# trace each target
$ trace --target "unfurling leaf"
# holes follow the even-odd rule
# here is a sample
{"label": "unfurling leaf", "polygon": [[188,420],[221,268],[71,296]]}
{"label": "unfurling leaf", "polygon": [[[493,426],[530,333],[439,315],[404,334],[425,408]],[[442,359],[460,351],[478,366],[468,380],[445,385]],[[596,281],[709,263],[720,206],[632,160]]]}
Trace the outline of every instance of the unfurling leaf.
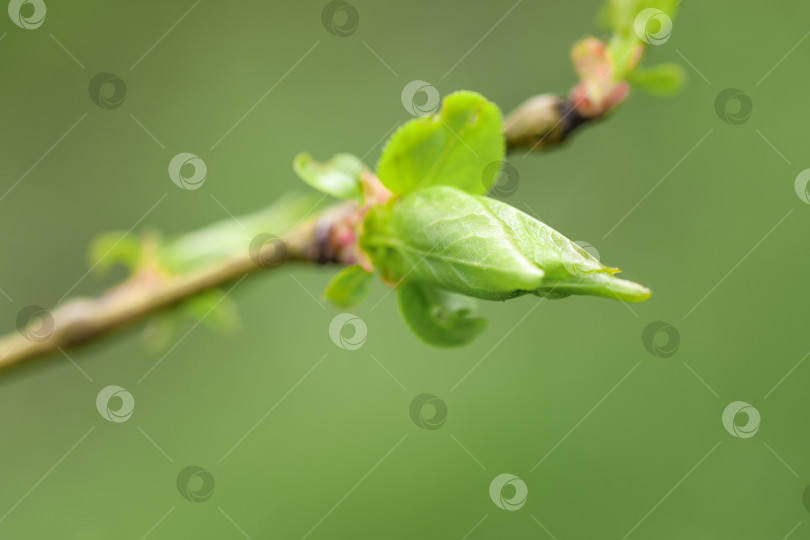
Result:
{"label": "unfurling leaf", "polygon": [[[612,77],[618,81],[628,80],[636,70],[641,50],[645,45],[661,45],[669,39],[672,31],[672,25],[677,13],[680,0],[608,0],[601,15],[604,25],[614,32],[608,43],[609,51],[615,65]],[[657,92],[650,90],[661,95],[661,91]]]}
{"label": "unfurling leaf", "polygon": [[93,240],[90,247],[89,260],[90,266],[104,272],[115,264],[120,264],[126,267],[130,273],[134,272],[141,260],[142,254],[142,247],[141,240],[136,236],[123,231],[104,233]]}
{"label": "unfurling leaf", "polygon": [[216,331],[226,334],[231,334],[240,329],[242,324],[235,301],[227,296],[225,291],[215,288],[194,296],[167,310],[162,312],[156,317],[150,320],[144,329],[142,337],[148,350],[155,354],[165,351],[177,340],[177,335],[185,324],[196,326],[202,323]]}
{"label": "unfurling leaf", "polygon": [[324,296],[338,306],[344,308],[355,306],[361,303],[367,296],[369,292],[371,279],[374,273],[367,272],[361,265],[353,265],[342,270],[332,278],[325,291]]}
{"label": "unfurling leaf", "polygon": [[446,291],[424,283],[406,282],[398,290],[398,303],[403,320],[417,336],[428,344],[441,347],[456,347],[464,345],[474,340],[484,331],[488,323],[485,318],[471,316],[475,306],[473,299]]}
{"label": "unfurling leaf", "polygon": [[301,153],[294,160],[293,167],[298,176],[314,188],[340,199],[353,199],[362,203],[363,199],[362,185],[360,180],[361,174],[367,169],[360,160],[351,154],[337,154],[327,162],[322,164],[315,161],[309,154]]}
{"label": "unfurling leaf", "polygon": [[383,184],[395,194],[407,194],[419,188],[440,185],[452,186],[470,193],[482,194],[487,192],[495,182],[498,170],[489,164],[503,161],[505,154],[505,141],[500,110],[478,93],[463,91],[446,96],[439,114],[412,120],[399,129],[391,138],[384,149],[378,165],[377,175]]}
{"label": "unfurling leaf", "polygon": [[[405,322],[420,339],[434,346],[461,346],[475,339],[488,325],[485,319],[473,316],[473,299],[504,300],[528,294],[557,299],[572,295],[591,295],[639,302],[650,296],[650,291],[639,284],[613,277],[619,270],[603,265],[586,251],[546,225],[502,202],[482,196],[495,184],[506,151],[500,110],[481,96],[471,92],[458,92],[447,97],[439,114],[410,121],[393,135],[384,149],[377,170],[377,179],[391,192],[365,203],[363,219],[356,236],[362,264],[341,271],[330,283],[324,295],[342,308],[358,304],[367,294],[371,267],[379,270],[383,280],[397,288],[400,311]],[[629,85],[624,79],[615,80],[617,64],[605,44],[596,40],[585,40],[573,53],[582,80],[581,92],[598,117],[626,98]],[[628,41],[631,54],[617,67],[624,72],[634,67],[642,51],[635,38]],[[297,170],[310,163],[309,157],[300,157]]]}
{"label": "unfurling leaf", "polygon": [[592,295],[631,301],[641,301],[649,297],[650,291],[641,285],[614,277],[618,270],[603,265],[584,250],[548,226],[504,203],[487,197],[470,195],[452,187],[440,186],[419,190],[386,206],[375,209],[367,215],[360,244],[384,278],[392,282],[406,280],[433,285],[452,292],[489,300],[504,300],[530,293],[551,298],[560,298],[572,295]]}
{"label": "unfurling leaf", "polygon": [[240,328],[241,323],[235,301],[227,296],[227,292],[216,288],[197,295],[180,305],[180,309],[183,314],[198,322],[203,322],[213,329],[224,332],[232,332]]}
{"label": "unfurling leaf", "polygon": [[653,67],[636,69],[628,77],[629,82],[634,86],[651,94],[665,96],[673,95],[679,92],[682,88],[686,80],[687,74],[679,64],[669,63],[667,64],[661,64]]}
{"label": "unfurling leaf", "polygon": [[629,35],[634,34],[636,19],[643,10],[650,9],[654,9],[662,12],[672,19],[674,19],[678,9],[679,0],[608,0],[601,14],[601,18],[605,26],[618,34],[624,34]]}
{"label": "unfurling leaf", "polygon": [[155,354],[166,351],[177,339],[178,322],[180,317],[174,311],[170,310],[160,313],[146,323],[141,338],[146,348],[150,353]]}
{"label": "unfurling leaf", "polygon": [[642,47],[634,45],[623,58],[617,59],[604,42],[594,38],[586,38],[575,44],[571,52],[571,58],[581,82],[572,90],[571,98],[578,112],[588,118],[599,117],[619,105],[626,99],[630,88],[623,75],[639,61],[642,51]]}

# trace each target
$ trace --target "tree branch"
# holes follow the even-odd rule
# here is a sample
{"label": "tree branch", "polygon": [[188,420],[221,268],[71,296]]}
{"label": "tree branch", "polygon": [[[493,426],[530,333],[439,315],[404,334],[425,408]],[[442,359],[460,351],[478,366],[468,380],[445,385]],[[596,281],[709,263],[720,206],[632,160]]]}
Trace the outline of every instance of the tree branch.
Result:
{"label": "tree branch", "polygon": [[185,275],[166,276],[147,268],[138,272],[125,282],[94,299],[82,298],[71,300],[50,312],[46,312],[35,321],[0,339],[0,371],[27,360],[90,341],[206,291],[236,281],[240,281],[251,274],[277,268],[287,262],[340,263],[339,254],[329,251],[324,241],[325,225],[356,211],[356,205],[343,203],[330,207],[315,218],[291,230],[280,237],[267,236],[269,240],[255,250],[245,246],[226,259]]}
{"label": "tree branch", "polygon": [[[184,301],[203,292],[244,278],[262,270],[275,268],[287,261],[348,264],[356,261],[340,252],[340,248],[330,244],[329,239],[335,226],[359,212],[355,203],[341,203],[327,209],[308,222],[296,227],[255,253],[243,246],[235,246],[235,252],[225,259],[187,274],[168,276],[152,268],[139,269],[131,278],[94,299],[82,298],[72,300],[49,312],[43,310],[41,318],[19,327],[18,331],[0,339],[0,371],[28,360],[88,342]],[[508,150],[542,150],[559,145],[577,128],[602,117],[626,98],[626,87],[597,99],[584,85],[594,83],[584,78],[572,91],[570,97],[564,98],[550,94],[539,95],[529,99],[505,119],[504,127]]]}

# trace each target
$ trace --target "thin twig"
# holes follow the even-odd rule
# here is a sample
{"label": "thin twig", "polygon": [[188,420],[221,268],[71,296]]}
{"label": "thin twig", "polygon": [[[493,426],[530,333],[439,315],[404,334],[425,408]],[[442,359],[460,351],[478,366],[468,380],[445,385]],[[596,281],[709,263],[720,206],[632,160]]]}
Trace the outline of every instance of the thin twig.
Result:
{"label": "thin twig", "polygon": [[[88,342],[184,301],[203,292],[235,281],[268,268],[257,265],[246,247],[227,259],[191,273],[169,277],[161,275],[137,273],[127,281],[95,298],[79,298],[67,302],[50,312],[53,325],[45,336],[33,335],[24,328],[0,338],[0,371],[15,366],[25,361]],[[545,94],[530,99],[505,119],[506,148],[510,151],[525,147],[534,150],[542,150],[562,143],[576,128],[601,116],[586,116],[579,113],[571,99]],[[326,215],[345,213],[345,205],[341,204],[330,208],[304,224],[296,226],[282,238],[287,247],[285,261],[276,261],[269,268],[277,268],[281,262],[292,261],[315,263],[341,263],[346,261],[324,259],[318,224]]]}
{"label": "thin twig", "polygon": [[42,339],[21,329],[0,339],[0,371],[27,360],[84,343],[123,327],[154,313],[174,305],[207,290],[235,281],[247,275],[266,269],[276,268],[286,261],[312,261],[316,230],[315,219],[297,227],[282,237],[286,247],[285,260],[275,259],[272,265],[260,266],[252,258],[247,247],[225,260],[189,274],[161,278],[138,275],[94,299],[82,298],[72,300],[49,312],[53,322],[53,326]]}

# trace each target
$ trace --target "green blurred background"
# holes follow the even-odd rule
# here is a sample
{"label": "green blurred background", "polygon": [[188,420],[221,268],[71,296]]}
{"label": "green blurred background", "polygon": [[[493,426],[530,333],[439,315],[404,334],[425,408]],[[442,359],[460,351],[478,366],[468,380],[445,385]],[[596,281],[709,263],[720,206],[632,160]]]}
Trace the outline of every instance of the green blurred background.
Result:
{"label": "green blurred background", "polygon": [[[314,538],[585,538],[726,539],[810,538],[810,518],[801,498],[810,480],[808,412],[808,291],[810,208],[794,192],[794,178],[807,164],[808,3],[796,0],[770,3],[685,2],[668,42],[649,50],[645,62],[680,61],[691,77],[682,95],[666,100],[635,92],[617,114],[550,154],[510,157],[522,180],[508,202],[535,214],[570,238],[594,244],[604,261],[655,290],[652,299],[637,306],[586,297],[541,303],[534,297],[480,306],[492,325],[479,341],[461,350],[437,350],[420,343],[400,322],[394,295],[377,283],[365,305],[351,311],[368,324],[367,340],[359,350],[341,350],[329,339],[328,326],[338,311],[317,301],[333,270],[286,266],[277,273],[248,280],[234,290],[243,329],[230,337],[200,324],[139,384],[162,354],[148,352],[141,338],[143,324],[70,353],[85,375],[61,355],[3,375],[0,381],[0,538]],[[325,1],[153,2],[48,1],[44,25],[27,31],[0,16],[0,64],[3,68],[0,193],[25,176],[0,202],[1,315],[8,332],[26,304],[52,306],[87,270],[87,246],[99,231],[130,229],[164,194],[169,194],[138,226],[178,234],[229,216],[252,212],[299,185],[291,170],[292,157],[303,149],[322,159],[342,150],[377,160],[380,138],[410,117],[399,100],[404,85],[418,78],[446,93],[462,88],[479,91],[508,111],[536,92],[565,92],[576,81],[568,56],[572,42],[589,34],[604,36],[595,20],[600,2],[351,1],[361,16],[358,30],[348,37],[334,37],[320,22]],[[169,160],[180,151],[198,154],[209,167],[204,187],[180,191],[166,174]],[[134,415],[124,423],[107,422],[95,409],[96,394],[109,384],[124,387],[135,397]],[[753,438],[734,438],[721,424],[722,411],[732,401],[746,401],[761,413],[761,427]],[[99,72],[113,72],[127,84],[126,100],[117,110],[100,109],[88,97],[88,82]],[[714,98],[728,86],[743,90],[754,102],[753,116],[741,126],[724,123],[714,111]],[[529,488],[525,505],[517,511],[500,510],[489,497],[490,481],[503,472],[518,476]],[[175,483],[179,472],[190,464],[206,469],[216,481],[212,497],[199,504],[182,498]],[[408,417],[411,400],[427,391],[445,402],[449,415],[439,430],[423,430]],[[666,320],[680,332],[679,349],[667,359],[650,354],[641,343],[645,326]],[[92,294],[115,279],[90,275],[72,293]],[[255,107],[215,148],[211,148],[255,103]]]}

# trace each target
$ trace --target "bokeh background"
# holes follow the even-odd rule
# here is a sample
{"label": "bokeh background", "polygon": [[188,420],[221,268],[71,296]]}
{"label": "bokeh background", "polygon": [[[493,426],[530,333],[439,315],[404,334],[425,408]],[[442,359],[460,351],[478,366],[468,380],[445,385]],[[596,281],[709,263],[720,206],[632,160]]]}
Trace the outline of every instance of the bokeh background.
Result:
{"label": "bokeh background", "polygon": [[[666,100],[636,92],[613,117],[576,135],[566,147],[541,155],[511,155],[521,184],[507,201],[538,216],[570,238],[594,244],[604,261],[655,290],[652,299],[636,306],[587,297],[541,302],[532,297],[480,306],[492,325],[478,341],[462,350],[436,350],[419,342],[400,322],[394,295],[377,283],[367,303],[351,311],[367,323],[367,340],[358,350],[342,350],[330,340],[328,325],[339,312],[319,298],[333,270],[290,266],[240,284],[233,292],[243,327],[231,336],[189,321],[177,334],[171,354],[138,383],[162,355],[143,347],[143,324],[69,353],[84,373],[60,354],[0,377],[0,538],[491,538],[810,538],[810,518],[802,497],[810,481],[808,304],[810,207],[794,191],[794,178],[810,165],[807,156],[808,3],[796,0],[772,3],[683,2],[670,40],[649,50],[645,62],[680,61],[691,77],[682,94]],[[383,136],[410,117],[399,99],[404,85],[419,78],[446,94],[459,88],[479,91],[508,111],[536,92],[565,92],[576,81],[568,56],[572,42],[589,34],[605,36],[595,20],[600,2],[520,1],[502,2],[350,0],[360,16],[359,28],[346,38],[328,33],[320,18],[326,1],[151,2],[49,1],[43,25],[28,31],[0,16],[1,113],[0,208],[0,320],[13,332],[18,311],[29,304],[51,306],[87,272],[87,246],[99,232],[130,229],[160,200],[137,227],[175,234],[263,207],[287,191],[304,189],[291,172],[291,159],[303,149],[322,159],[344,150],[375,164]],[[205,184],[194,192],[178,189],[166,174],[169,160],[180,151],[198,154],[209,168]],[[134,395],[135,413],[124,423],[107,422],[96,410],[96,395],[107,385],[119,385]],[[127,86],[122,106],[107,111],[90,101],[87,84],[99,72],[115,73]],[[525,482],[529,496],[518,511],[500,510],[489,496],[490,481],[506,472]],[[727,404],[746,401],[762,415],[758,432],[751,438],[734,437],[720,421]],[[715,97],[728,87],[749,95],[754,111],[742,125],[727,124],[715,113]],[[408,416],[412,399],[427,392],[447,405],[446,422],[437,430],[422,429]],[[177,475],[188,466],[202,467],[216,482],[210,499],[196,504],[180,496]],[[643,330],[654,321],[666,321],[678,334],[677,348],[660,333],[653,348],[642,343]],[[92,294],[115,280],[116,275],[84,278],[71,294]]]}

